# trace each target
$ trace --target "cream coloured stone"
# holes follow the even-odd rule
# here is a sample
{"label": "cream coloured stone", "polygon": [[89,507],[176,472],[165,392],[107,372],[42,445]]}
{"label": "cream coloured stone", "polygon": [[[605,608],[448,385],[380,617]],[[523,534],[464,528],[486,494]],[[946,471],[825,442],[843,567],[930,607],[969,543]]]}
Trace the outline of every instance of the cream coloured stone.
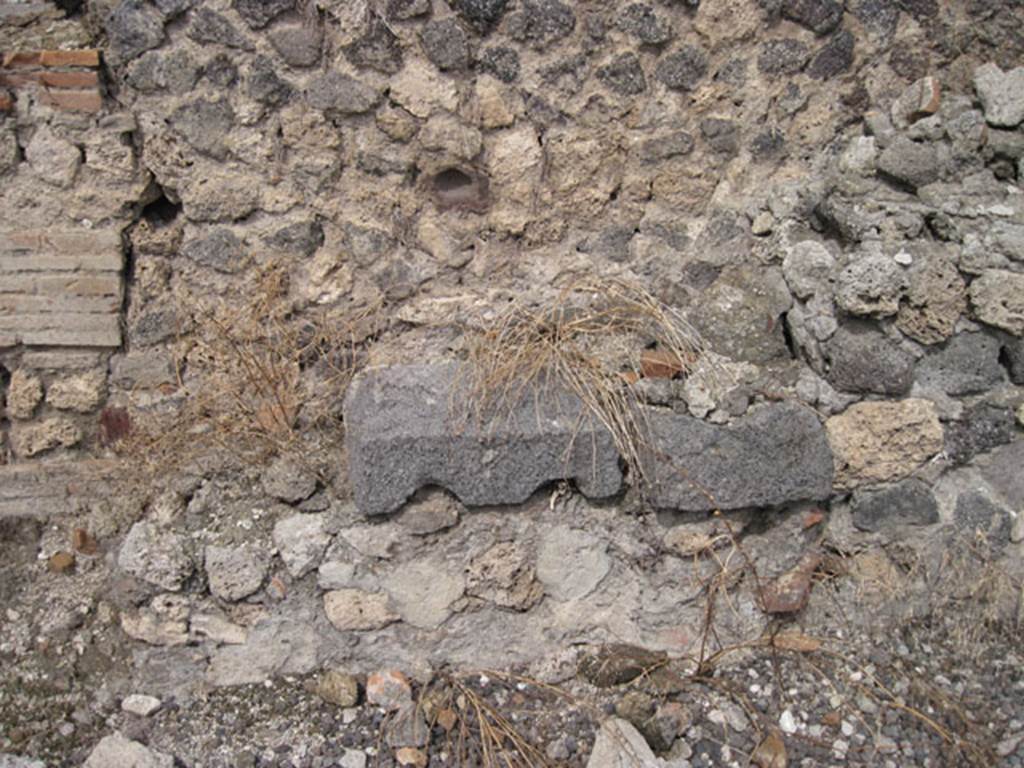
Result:
{"label": "cream coloured stone", "polygon": [[438,109],[450,112],[455,112],[458,106],[458,92],[453,81],[438,74],[422,62],[413,60],[408,62],[401,72],[391,78],[389,95],[392,101],[401,106],[416,117],[425,118]]}
{"label": "cream coloured stone", "polygon": [[47,403],[60,410],[68,410],[80,413],[88,413],[93,411],[101,405],[106,395],[106,375],[104,371],[93,371],[83,374],[54,381],[48,388],[46,398]]}
{"label": "cream coloured stone", "polygon": [[29,458],[58,447],[70,448],[79,443],[82,438],[82,434],[78,426],[74,422],[60,417],[47,419],[38,424],[22,425],[12,431],[10,438],[12,447],[15,454],[23,458]]}
{"label": "cream coloured stone", "polygon": [[328,592],[324,595],[324,607],[327,618],[337,629],[344,631],[362,631],[379,629],[398,620],[401,617],[390,608],[387,594],[381,593],[373,593],[357,589],[341,589]]}
{"label": "cream coloured stone", "polygon": [[522,232],[535,215],[532,209],[542,170],[542,152],[534,129],[527,124],[497,134],[488,149],[488,166],[494,203],[490,213],[490,219],[495,228],[515,233]]}
{"label": "cream coloured stone", "polygon": [[6,411],[11,418],[23,420],[31,418],[36,408],[42,399],[43,391],[40,380],[21,369],[17,369],[12,373],[8,388],[6,402]]}
{"label": "cream coloured stone", "polygon": [[838,489],[850,489],[859,485],[891,481],[905,477],[943,449],[943,432],[935,405],[931,401],[920,399],[908,399],[900,401],[877,401],[857,403],[826,422],[826,428],[835,463],[835,475],[834,486]]}
{"label": "cream coloured stone", "polygon": [[475,92],[479,113],[480,125],[486,129],[502,128],[510,126],[515,122],[516,116],[515,109],[505,88],[494,78],[487,76],[481,76],[476,83]]}

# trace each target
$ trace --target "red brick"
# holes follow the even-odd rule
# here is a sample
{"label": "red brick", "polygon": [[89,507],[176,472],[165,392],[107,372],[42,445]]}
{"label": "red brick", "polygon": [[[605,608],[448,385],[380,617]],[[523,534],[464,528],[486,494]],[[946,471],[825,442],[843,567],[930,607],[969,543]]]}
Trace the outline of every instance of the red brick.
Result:
{"label": "red brick", "polygon": [[57,88],[75,89],[82,88],[96,88],[99,83],[97,72],[92,71],[52,72],[48,71],[40,73],[39,78],[44,85]]}
{"label": "red brick", "polygon": [[103,99],[98,91],[59,90],[53,89],[44,91],[41,100],[63,110],[78,112],[88,112],[92,113],[99,112],[103,106]]}
{"label": "red brick", "polygon": [[14,101],[11,95],[5,91],[0,90],[0,113],[12,112],[14,108]]}
{"label": "red brick", "polygon": [[50,67],[70,67],[74,66],[93,67],[99,67],[99,50],[93,49],[65,51],[43,51],[40,55],[40,60],[43,66]]}
{"label": "red brick", "polygon": [[5,68],[12,68],[35,67],[39,66],[41,62],[41,54],[38,52],[9,52],[3,54],[2,65]]}
{"label": "red brick", "polygon": [[27,85],[34,85],[39,83],[40,79],[40,72],[16,72],[14,73],[0,73],[0,86],[3,86],[14,89],[23,87]]}

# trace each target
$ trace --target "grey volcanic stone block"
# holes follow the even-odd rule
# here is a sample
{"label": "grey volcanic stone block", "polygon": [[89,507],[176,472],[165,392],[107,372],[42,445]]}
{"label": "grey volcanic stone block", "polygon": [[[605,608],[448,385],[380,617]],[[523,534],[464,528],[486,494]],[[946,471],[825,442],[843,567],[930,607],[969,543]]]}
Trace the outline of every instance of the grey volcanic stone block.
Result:
{"label": "grey volcanic stone block", "polygon": [[811,410],[792,403],[777,403],[765,406],[727,426],[716,426],[695,418],[667,412],[651,412],[649,421],[654,449],[648,460],[648,498],[655,507],[683,511],[702,511],[775,505],[798,500],[827,498],[832,490],[833,459],[823,426]]}
{"label": "grey volcanic stone block", "polygon": [[832,386],[843,391],[898,395],[908,393],[913,382],[914,360],[879,332],[860,324],[850,324],[839,328],[835,335],[824,344],[824,353],[830,364],[827,379]]}
{"label": "grey volcanic stone block", "polygon": [[932,351],[919,362],[917,369],[917,378],[921,384],[939,389],[947,394],[957,396],[982,392],[1002,382],[1006,374],[999,361],[1000,345],[997,339],[982,333],[964,333],[953,337],[940,349]]}
{"label": "grey volcanic stone block", "polygon": [[394,512],[421,486],[438,485],[448,489],[467,505],[513,504],[522,502],[547,481],[573,478],[585,496],[606,497],[618,492],[622,480],[618,454],[610,434],[595,421],[588,418],[579,399],[552,386],[535,397],[532,390],[520,402],[507,405],[484,424],[468,413],[468,381],[454,362],[374,368],[359,375],[350,385],[344,408],[350,477],[357,507],[367,516]]}
{"label": "grey volcanic stone block", "polygon": [[911,478],[889,486],[855,491],[852,502],[853,524],[862,531],[874,532],[894,526],[909,525],[929,525],[939,521],[937,502],[927,484],[919,480]]}

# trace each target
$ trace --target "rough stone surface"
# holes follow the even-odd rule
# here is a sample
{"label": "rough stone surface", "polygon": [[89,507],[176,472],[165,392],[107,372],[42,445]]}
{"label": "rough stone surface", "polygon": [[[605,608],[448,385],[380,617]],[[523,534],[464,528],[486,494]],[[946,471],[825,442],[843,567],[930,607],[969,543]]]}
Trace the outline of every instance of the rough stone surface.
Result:
{"label": "rough stone surface", "polygon": [[503,16],[510,0],[450,0],[451,7],[464,18],[475,26],[481,31],[485,32],[496,26]]}
{"label": "rough stone surface", "polygon": [[297,514],[277,521],[273,530],[273,540],[285,565],[292,577],[300,578],[316,568],[332,536],[325,531],[325,516],[321,514]]}
{"label": "rough stone surface", "polygon": [[148,717],[158,711],[162,705],[161,699],[155,697],[142,694],[133,694],[124,698],[121,703],[121,709],[126,712],[141,717]]}
{"label": "rough stone surface", "polygon": [[980,403],[964,410],[960,418],[946,425],[946,436],[945,451],[950,460],[958,464],[968,462],[975,456],[1012,441],[1016,432],[1013,410],[986,403]]}
{"label": "rough stone surface", "polygon": [[988,456],[978,458],[983,478],[1001,497],[1012,509],[1019,510],[1024,508],[1024,474],[1019,470],[1024,464],[1024,441],[1018,440],[992,450]]}
{"label": "rough stone surface", "polygon": [[59,410],[65,410],[81,413],[89,413],[97,409],[105,399],[107,391],[106,384],[107,377],[105,371],[93,371],[88,373],[61,379],[52,382],[47,391],[46,402]]}
{"label": "rough stone surface", "polygon": [[165,40],[164,27],[164,20],[159,12],[148,3],[138,0],[122,0],[106,19],[104,26],[115,58],[122,61],[134,58],[146,51],[157,47]]}
{"label": "rough stone surface", "polygon": [[915,142],[901,136],[896,139],[882,151],[877,160],[877,167],[880,172],[900,183],[915,189],[934,182],[940,177],[941,163],[937,150],[933,145]]}
{"label": "rough stone surface", "polygon": [[251,50],[255,47],[251,41],[243,35],[222,15],[208,8],[203,7],[196,10],[191,24],[188,30],[188,36],[199,43],[209,43],[223,45],[227,47]]}
{"label": "rough stone surface", "polygon": [[427,23],[420,32],[420,41],[429,60],[442,71],[463,69],[468,66],[470,59],[469,41],[465,32],[454,18],[432,20]]}
{"label": "rough stone surface", "polygon": [[321,698],[330,703],[343,708],[355,707],[359,700],[359,689],[357,680],[352,675],[336,669],[330,669],[318,678],[314,689]]}
{"label": "rough stone surface", "polygon": [[417,494],[403,508],[398,520],[399,525],[407,531],[415,535],[424,536],[452,527],[459,521],[461,505],[447,493],[438,489],[425,489],[425,491]]}
{"label": "rough stone surface", "polygon": [[411,685],[407,676],[399,670],[391,669],[383,669],[372,672],[367,676],[366,687],[367,703],[381,708],[387,711],[396,711],[413,702]]}
{"label": "rough stone surface", "polygon": [[843,12],[843,6],[833,0],[784,0],[781,4],[781,11],[783,16],[821,35],[832,31],[841,23]]}
{"label": "rough stone surface", "polygon": [[835,34],[814,56],[807,68],[806,72],[810,77],[821,80],[831,79],[849,70],[853,64],[854,58],[855,39],[852,33],[846,29]]}
{"label": "rough stone surface", "polygon": [[118,558],[118,563],[121,569],[147,582],[166,590],[174,592],[181,590],[185,581],[192,573],[194,564],[187,552],[183,537],[152,522],[141,521],[132,526],[121,547]]}
{"label": "rough stone surface", "polygon": [[691,45],[685,45],[673,52],[665,55],[660,58],[656,67],[655,78],[668,88],[673,90],[688,91],[694,88],[705,76],[708,70],[708,60],[706,52],[701,48]]}
{"label": "rough stone surface", "polygon": [[896,325],[904,334],[924,344],[940,343],[952,335],[957,321],[966,308],[967,287],[954,264],[940,252],[924,258],[916,258],[908,273],[908,285],[905,302],[900,305]]}
{"label": "rough stone surface", "polygon": [[794,404],[769,404],[727,426],[717,426],[686,416],[656,412],[649,415],[653,439],[659,455],[652,460],[650,502],[657,508],[691,511],[766,506],[804,499],[824,499],[831,493],[833,465],[825,432],[813,411]]}
{"label": "rough stone surface", "polygon": [[46,126],[36,131],[31,140],[25,148],[25,158],[29,165],[42,180],[58,188],[66,189],[72,185],[80,168],[82,160],[81,152],[75,145],[57,135]]}
{"label": "rough stone surface", "polygon": [[275,675],[306,675],[314,671],[319,665],[321,638],[310,623],[280,618],[274,618],[259,622],[251,631],[245,643],[241,645],[222,646],[212,655],[207,672],[207,681],[214,686],[233,686],[264,682]]}
{"label": "rough stone surface", "polygon": [[6,393],[6,414],[13,419],[24,420],[31,419],[43,396],[42,384],[39,378],[31,375],[22,369],[16,369],[11,376]]}
{"label": "rough stone surface", "polygon": [[972,282],[969,289],[970,303],[975,316],[982,322],[1010,332],[1017,336],[1024,336],[1024,275],[1003,270],[992,269],[986,271]]}
{"label": "rough stone surface", "polygon": [[544,586],[536,580],[536,573],[529,554],[517,542],[500,542],[474,558],[466,569],[467,583],[467,593],[493,603],[499,607],[522,611],[527,610],[541,600],[544,594]]}
{"label": "rough stone surface", "polygon": [[853,523],[860,530],[871,532],[907,525],[921,526],[935,524],[939,519],[937,503],[928,485],[920,480],[910,478],[886,487],[859,489],[853,493],[852,506]]}
{"label": "rough stone surface", "polygon": [[576,19],[575,14],[569,6],[559,0],[522,0],[521,9],[509,17],[508,30],[511,37],[515,40],[528,43],[536,48],[544,48],[570,34],[575,27]]}
{"label": "rough stone surface", "polygon": [[584,598],[593,591],[608,573],[611,567],[611,560],[606,551],[606,544],[598,538],[584,532],[560,525],[551,531],[545,539],[537,556],[536,575],[548,594],[556,600],[565,602]]}
{"label": "rough stone surface", "polygon": [[617,24],[620,29],[636,37],[640,42],[650,45],[661,45],[672,39],[673,33],[671,25],[664,19],[660,17],[651,5],[644,3],[634,3],[627,6],[618,16]]}
{"label": "rough stone surface", "polygon": [[907,399],[902,401],[857,403],[825,423],[835,463],[835,486],[839,489],[853,488],[858,485],[892,481],[905,477],[943,448],[943,433],[934,403],[921,399]]}
{"label": "rough stone surface", "polygon": [[1003,507],[979,491],[967,491],[960,494],[957,500],[954,512],[954,523],[970,536],[979,533],[987,538],[994,545],[1005,545],[1009,539],[1012,522],[1011,514]]}
{"label": "rough stone surface", "polygon": [[750,269],[730,269],[723,272],[717,280],[703,292],[701,301],[691,310],[690,320],[713,350],[733,359],[758,364],[789,356],[783,332],[782,315],[790,308],[792,300],[782,275],[776,270],[767,270],[757,276]]}
{"label": "rough stone surface", "polygon": [[955,336],[940,348],[931,350],[917,365],[917,380],[922,386],[935,388],[949,395],[958,396],[982,392],[1004,381],[1005,373],[999,361],[1001,347],[997,339],[984,333],[965,333]]}
{"label": "rough stone surface", "polygon": [[204,237],[188,241],[182,248],[183,255],[200,265],[208,267],[220,272],[233,273],[241,269],[245,260],[245,254],[241,242],[231,230],[224,228],[216,228]]}
{"label": "rough stone surface", "polygon": [[632,53],[625,53],[599,68],[597,72],[598,78],[611,90],[618,94],[625,96],[636,95],[645,91],[647,86],[644,71],[638,57]]}
{"label": "rough stone surface", "polygon": [[289,66],[296,68],[305,68],[314,66],[320,59],[323,34],[319,27],[308,24],[289,24],[277,26],[271,30],[269,37],[272,45]]}
{"label": "rough stone surface", "polygon": [[175,762],[173,757],[152,750],[140,743],[127,738],[118,731],[101,740],[90,753],[84,764],[85,768],[173,768]]}
{"label": "rough stone surface", "polygon": [[247,24],[254,29],[259,29],[266,26],[272,20],[295,7],[295,0],[235,0],[234,5],[235,9]]}
{"label": "rough stone surface", "polygon": [[381,593],[372,593],[357,589],[340,589],[327,592],[324,596],[324,607],[328,620],[338,629],[344,631],[365,631],[379,629],[402,618],[389,605],[388,595]]}
{"label": "rough stone surface", "polygon": [[80,428],[67,418],[46,418],[39,422],[28,424],[19,424],[10,432],[10,444],[15,454],[24,458],[30,458],[57,448],[72,448],[80,442],[83,436]]}
{"label": "rough stone surface", "polygon": [[827,379],[832,386],[843,391],[892,395],[904,395],[909,391],[914,380],[914,359],[879,332],[867,327],[848,325],[840,328],[823,346],[823,353],[829,365]]}
{"label": "rough stone surface", "polygon": [[986,121],[994,126],[1012,128],[1024,121],[1024,67],[1018,67],[1008,72],[1003,72],[996,64],[988,63],[976,69],[974,73],[974,86],[984,109]]}
{"label": "rough stone surface", "polygon": [[461,573],[454,571],[442,559],[429,557],[406,564],[384,580],[384,585],[391,598],[392,604],[404,621],[414,626],[428,629],[439,626],[451,615],[453,603],[461,597],[465,588],[465,582]]}
{"label": "rough stone surface", "polygon": [[895,314],[899,308],[899,302],[907,280],[902,268],[893,260],[881,254],[866,254],[857,258],[841,271],[838,277],[836,293],[836,303],[843,309],[853,315],[868,316],[886,316]]}
{"label": "rough stone surface", "polygon": [[757,61],[758,69],[765,74],[774,75],[795,75],[805,66],[810,57],[810,48],[800,40],[789,38],[784,38],[763,42]]}
{"label": "rough stone surface", "polygon": [[303,466],[294,458],[283,456],[275,459],[263,474],[261,480],[263,490],[269,495],[288,503],[296,503],[308,498],[316,491],[317,483],[316,476],[307,468]]}
{"label": "rough stone surface", "polygon": [[322,111],[329,117],[364,113],[370,111],[380,100],[379,91],[350,76],[332,70],[313,79],[307,88],[306,97],[311,106]]}
{"label": "rough stone surface", "polygon": [[211,592],[216,596],[227,601],[235,601],[240,600],[256,592],[262,585],[268,571],[269,559],[265,554],[252,547],[246,546],[230,547],[208,546],[205,551],[205,565]]}
{"label": "rough stone surface", "polygon": [[520,503],[547,481],[572,477],[587,496],[602,497],[615,493],[622,482],[617,455],[609,434],[597,425],[580,419],[582,406],[573,396],[555,391],[540,401],[528,396],[512,407],[502,403],[500,414],[487,427],[478,422],[464,401],[460,409],[459,388],[466,386],[468,372],[461,373],[453,363],[372,369],[357,377],[350,388],[345,403],[346,438],[356,505],[366,515],[384,514],[396,510],[422,485],[442,485],[467,505]]}
{"label": "rough stone surface", "polygon": [[599,730],[587,764],[587,768],[657,768],[661,764],[640,732],[629,721],[616,717],[605,720]]}

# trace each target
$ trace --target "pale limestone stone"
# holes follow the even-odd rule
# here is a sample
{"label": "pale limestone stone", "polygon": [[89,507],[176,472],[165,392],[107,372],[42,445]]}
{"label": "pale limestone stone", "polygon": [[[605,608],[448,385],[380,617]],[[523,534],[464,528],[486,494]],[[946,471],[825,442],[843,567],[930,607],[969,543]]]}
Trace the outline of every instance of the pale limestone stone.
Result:
{"label": "pale limestone stone", "polygon": [[20,368],[12,373],[8,388],[6,402],[6,410],[9,417],[20,420],[30,419],[43,396],[42,384],[38,378],[30,375]]}
{"label": "pale limestone stone", "polygon": [[981,322],[1000,328],[1018,336],[1024,335],[1024,275],[1003,270],[991,269],[986,271],[972,282],[969,291],[971,305],[975,315]]}
{"label": "pale limestone stone", "polygon": [[421,62],[413,60],[407,63],[400,73],[391,78],[389,95],[392,101],[405,109],[416,117],[425,118],[437,110],[456,111],[458,106],[458,91],[451,78],[443,77]]}
{"label": "pale limestone stone", "polygon": [[834,485],[838,489],[849,489],[858,485],[891,481],[905,477],[943,449],[943,432],[935,406],[931,401],[920,399],[908,399],[894,402],[864,402],[853,405],[843,413],[828,420],[825,425],[833,453],[836,471]]}
{"label": "pale limestone stone", "polygon": [[342,589],[328,592],[324,595],[324,607],[328,620],[338,629],[344,631],[362,631],[379,629],[400,619],[399,615],[390,608],[387,595],[383,593],[373,593],[357,589]]}
{"label": "pale limestone stone", "polygon": [[490,214],[490,219],[495,228],[514,233],[522,232],[535,217],[531,207],[540,179],[543,161],[542,154],[534,129],[529,124],[498,133],[489,149],[489,169],[494,202]]}
{"label": "pale limestone stone", "polygon": [[452,613],[452,604],[462,596],[465,588],[465,581],[460,573],[446,566],[443,560],[435,558],[425,558],[402,566],[387,577],[385,587],[403,620],[414,626],[428,629],[436,627],[443,623]]}
{"label": "pale limestone stone", "polygon": [[69,448],[78,444],[82,438],[81,430],[75,423],[65,418],[58,417],[44,420],[40,424],[22,425],[12,431],[10,438],[12,447],[16,455],[25,458],[29,458],[58,447]]}
{"label": "pale limestone stone", "polygon": [[138,742],[129,739],[118,732],[103,738],[92,751],[84,764],[85,768],[173,768],[175,762],[173,757],[162,753],[156,752]]}
{"label": "pale limestone stone", "polygon": [[57,136],[46,126],[37,130],[25,150],[25,156],[30,166],[41,179],[49,184],[65,189],[73,184],[81,163],[81,151],[70,142]]}
{"label": "pale limestone stone", "polygon": [[451,115],[437,115],[430,118],[419,134],[418,140],[425,150],[441,153],[455,160],[470,161],[478,155],[482,147],[482,138],[480,132],[474,128],[464,125]]}
{"label": "pale limestone stone", "polygon": [[89,413],[100,407],[106,396],[106,374],[102,371],[92,371],[87,373],[55,381],[49,386],[46,397],[47,403],[60,410],[68,410],[80,413]]}
{"label": "pale limestone stone", "polygon": [[475,92],[479,113],[480,125],[486,129],[504,128],[512,125],[516,118],[516,112],[512,101],[507,91],[496,79],[486,75],[478,78],[476,83]]}

